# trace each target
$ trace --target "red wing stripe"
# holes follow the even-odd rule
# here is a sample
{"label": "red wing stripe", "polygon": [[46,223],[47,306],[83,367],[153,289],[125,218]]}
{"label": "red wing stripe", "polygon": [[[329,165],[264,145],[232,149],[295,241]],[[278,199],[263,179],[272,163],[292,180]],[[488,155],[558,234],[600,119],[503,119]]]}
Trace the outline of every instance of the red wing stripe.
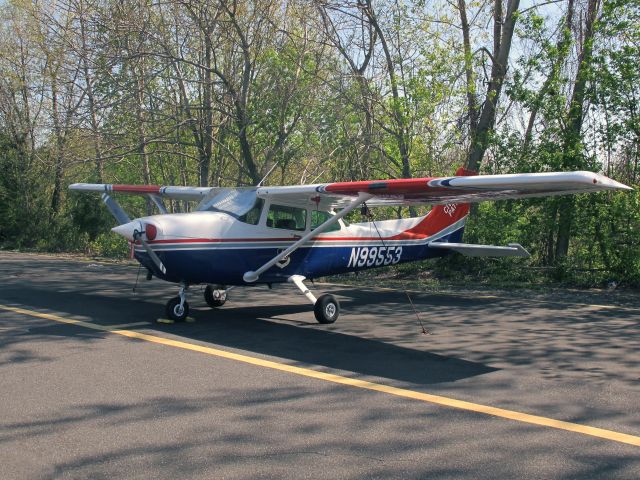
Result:
{"label": "red wing stripe", "polygon": [[157,194],[160,193],[161,186],[155,185],[135,185],[117,184],[113,184],[112,187],[112,191],[116,192],[139,193],[153,193]]}
{"label": "red wing stripe", "polygon": [[[431,185],[429,182],[446,180],[453,177],[423,177],[425,178],[398,179],[332,183],[324,187],[325,191],[338,194],[351,195],[356,195],[360,192],[367,192],[375,194],[403,194],[407,195],[415,194],[410,198],[423,198],[424,194],[432,194],[453,190],[450,188]],[[461,167],[456,172],[456,176],[474,176],[478,173]]]}
{"label": "red wing stripe", "polygon": [[427,184],[434,178],[421,178],[417,179],[399,179],[368,181],[346,182],[339,182],[330,184],[325,187],[325,192],[347,195],[356,195],[360,192],[369,192],[377,195],[384,194],[400,194],[434,192],[440,192],[448,190],[444,188],[431,187]]}

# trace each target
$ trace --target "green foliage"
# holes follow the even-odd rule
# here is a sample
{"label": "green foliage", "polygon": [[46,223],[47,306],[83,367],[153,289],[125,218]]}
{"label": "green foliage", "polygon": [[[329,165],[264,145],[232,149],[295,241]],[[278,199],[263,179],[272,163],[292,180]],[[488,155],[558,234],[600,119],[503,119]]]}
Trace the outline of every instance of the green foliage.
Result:
{"label": "green foliage", "polygon": [[29,159],[30,155],[25,144],[16,142],[0,132],[0,248],[34,248],[44,238],[48,238],[49,234],[50,220],[47,216],[48,208],[47,202],[48,198],[47,191],[42,189],[41,180],[43,172],[38,166],[31,163]]}
{"label": "green foliage", "polygon": [[115,258],[125,258],[129,253],[129,243],[121,236],[111,232],[99,234],[95,240],[88,242],[86,249],[86,252],[91,255]]}
{"label": "green foliage", "polygon": [[[0,14],[0,247],[83,252],[108,256],[127,256],[128,243],[108,231],[115,223],[97,196],[67,193],[66,185],[82,181],[113,183],[149,183],[191,186],[200,183],[200,167],[208,166],[210,184],[228,186],[253,183],[240,139],[244,134],[258,176],[279,162],[267,184],[285,184],[398,177],[404,173],[405,159],[413,176],[448,175],[466,159],[470,142],[467,91],[481,108],[491,65],[492,4],[468,3],[472,50],[465,59],[456,3],[376,2],[376,20],[390,50],[391,72],[377,31],[369,65],[358,73],[346,58],[361,66],[369,43],[366,12],[349,4],[329,11],[337,33],[328,32],[313,2],[239,2],[233,15],[218,2],[191,2],[188,7],[179,2],[98,2],[79,13],[73,6],[41,8],[38,2],[11,2]],[[498,112],[498,125],[487,133],[489,145],[480,173],[491,174],[578,169],[599,171],[631,185],[638,185],[640,121],[640,3],[636,0],[605,1],[596,24],[592,58],[583,70],[587,84],[579,133],[571,130],[572,97],[586,15],[578,4],[569,29],[560,5],[552,16],[544,5],[518,15],[515,43]],[[491,244],[520,243],[533,253],[530,259],[473,259],[452,255],[434,262],[388,269],[396,276],[420,276],[431,267],[440,279],[480,283],[490,281],[516,285],[541,281],[600,287],[613,280],[629,286],[640,286],[640,209],[638,193],[604,194],[483,204],[473,208],[464,241]],[[133,218],[153,212],[146,198],[121,196],[117,200]],[[570,245],[567,257],[556,256],[561,219],[570,208]],[[387,208],[376,212],[377,219],[407,215],[407,209]],[[61,184],[62,205],[56,214],[51,207],[56,180]],[[52,106],[53,79],[59,91],[58,118]],[[187,211],[190,206],[172,201],[170,211]],[[96,103],[93,113],[88,103],[89,82]],[[473,69],[471,85],[465,85],[466,65]],[[88,28],[86,40],[79,37],[81,19]],[[99,150],[103,172],[95,165]],[[341,40],[344,53],[336,49],[335,40]],[[90,83],[82,63],[87,58]]]}

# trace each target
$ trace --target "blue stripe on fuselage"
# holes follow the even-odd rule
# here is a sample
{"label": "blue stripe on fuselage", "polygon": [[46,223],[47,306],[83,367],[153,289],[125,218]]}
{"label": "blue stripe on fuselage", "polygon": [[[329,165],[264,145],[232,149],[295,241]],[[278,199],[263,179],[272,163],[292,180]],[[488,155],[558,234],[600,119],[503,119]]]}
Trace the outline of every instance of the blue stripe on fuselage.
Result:
{"label": "blue stripe on fuselage", "polygon": [[[285,282],[292,275],[302,275],[309,279],[336,274],[379,267],[383,265],[409,262],[423,259],[441,257],[451,253],[447,250],[430,248],[427,243],[406,242],[401,245],[396,242],[369,242],[364,245],[342,246],[323,246],[302,247],[291,254],[289,263],[282,267],[274,266],[260,277],[257,283],[272,283]],[[229,285],[246,285],[242,278],[245,272],[256,269],[276,256],[283,249],[279,248],[225,248],[223,244],[218,244],[219,248],[199,248],[155,250],[167,269],[166,276],[160,273],[144,250],[136,250],[135,258],[158,277],[173,282],[185,282],[191,284],[207,283]],[[445,236],[439,237],[437,241],[452,242],[461,242],[463,227]]]}

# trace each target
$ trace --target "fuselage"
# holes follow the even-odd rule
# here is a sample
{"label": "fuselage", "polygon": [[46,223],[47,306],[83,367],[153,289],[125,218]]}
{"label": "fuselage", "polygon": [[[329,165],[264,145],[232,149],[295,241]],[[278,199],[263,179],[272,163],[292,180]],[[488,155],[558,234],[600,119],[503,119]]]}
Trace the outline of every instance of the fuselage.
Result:
{"label": "fuselage", "polygon": [[[259,211],[239,218],[227,213],[209,211],[151,216],[137,219],[142,230],[148,224],[155,226],[153,238],[147,240],[166,268],[166,274],[160,272],[143,247],[137,243],[134,247],[135,258],[158,277],[168,281],[195,284],[245,285],[244,274],[263,265],[325,220],[331,213],[301,207],[270,205],[260,205]],[[460,242],[467,212],[456,212],[454,206],[449,206],[449,214],[442,213],[430,222],[429,215],[441,207],[436,207],[425,217],[347,224],[341,220],[329,231],[316,235],[286,258],[262,274],[256,283],[271,283],[284,282],[293,275],[301,275],[309,279],[330,275],[443,256],[447,251],[428,247],[433,241]]]}

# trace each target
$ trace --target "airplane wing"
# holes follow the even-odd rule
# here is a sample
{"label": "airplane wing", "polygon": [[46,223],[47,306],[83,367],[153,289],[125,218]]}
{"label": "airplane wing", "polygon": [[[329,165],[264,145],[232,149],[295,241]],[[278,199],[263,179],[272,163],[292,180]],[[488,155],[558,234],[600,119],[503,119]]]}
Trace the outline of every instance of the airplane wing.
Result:
{"label": "airplane wing", "polygon": [[362,192],[373,196],[366,202],[370,206],[387,206],[458,203],[473,203],[490,200],[512,199],[592,192],[607,190],[632,190],[632,188],[599,174],[583,171],[572,172],[561,172],[460,176],[342,182],[323,184],[228,189],[220,187],[203,187],[77,183],[69,186],[71,190],[88,192],[136,194],[190,201],[200,201],[203,210],[213,198],[225,195],[231,190],[253,190],[262,198],[268,198],[294,205],[316,205],[321,209],[340,208],[347,206]]}
{"label": "airplane wing", "polygon": [[211,187],[196,187],[174,186],[144,185],[108,184],[98,184],[76,183],[69,186],[70,190],[111,194],[112,193],[121,193],[139,195],[149,195],[169,198],[177,200],[194,201],[201,201],[210,194],[223,188]]}
{"label": "airplane wing", "polygon": [[474,203],[482,201],[539,197],[610,190],[632,190],[632,188],[599,174],[583,171],[571,172],[528,173],[518,174],[439,177],[345,182],[310,185],[274,187],[258,187],[257,192],[258,196],[297,205],[317,204],[319,208],[340,208],[346,206],[360,193],[367,193],[373,196],[366,203],[370,206],[386,206],[461,203]]}

